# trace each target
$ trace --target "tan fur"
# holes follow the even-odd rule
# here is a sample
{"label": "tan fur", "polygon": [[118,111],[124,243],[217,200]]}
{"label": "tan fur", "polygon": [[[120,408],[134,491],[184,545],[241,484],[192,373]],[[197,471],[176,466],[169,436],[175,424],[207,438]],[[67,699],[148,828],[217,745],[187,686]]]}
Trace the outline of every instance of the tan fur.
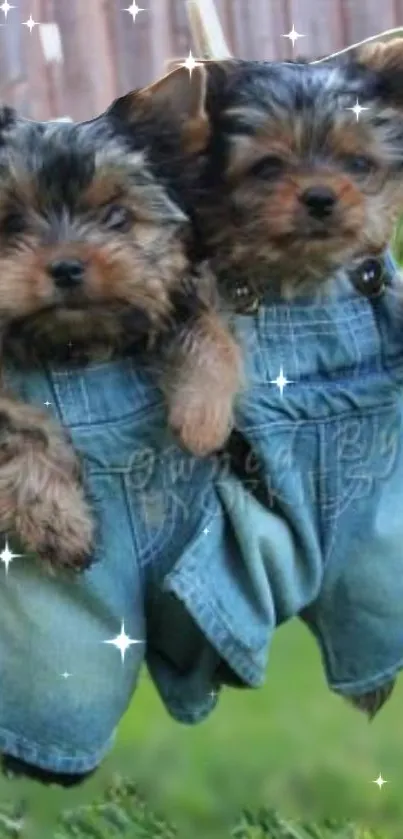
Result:
{"label": "tan fur", "polygon": [[[165,372],[160,383],[167,397],[169,412],[169,425],[176,431],[184,446],[199,456],[204,456],[224,445],[232,426],[232,413],[234,397],[240,389],[242,381],[242,362],[240,349],[214,308],[210,305],[197,319],[191,329],[178,333],[165,355]],[[199,293],[210,294],[215,292],[215,279],[207,272],[199,280]]]}
{"label": "tan fur", "polygon": [[152,99],[154,106],[158,107],[168,102],[177,117],[183,117],[183,132],[182,137],[183,151],[187,154],[192,155],[205,148],[210,132],[210,126],[205,107],[207,80],[207,71],[201,62],[190,73],[188,69],[184,67],[177,68],[142,91],[141,95],[145,100]]}
{"label": "tan fur", "polygon": [[0,532],[5,533],[15,532],[22,541],[26,550],[35,552],[49,563],[66,568],[82,569],[88,564],[94,529],[90,512],[81,487],[79,461],[62,430],[38,409],[18,403],[3,395],[0,399]]}
{"label": "tan fur", "polygon": [[388,70],[393,71],[403,66],[403,38],[395,38],[389,41],[364,44],[356,49],[356,56],[361,62],[375,70]]}
{"label": "tan fur", "polygon": [[[44,179],[43,170],[10,144],[6,173],[0,187],[0,303],[3,353],[27,369],[40,360],[53,364],[115,359],[134,351],[149,352],[160,371],[158,382],[167,399],[169,420],[182,445],[200,457],[222,447],[229,432],[233,402],[241,381],[240,352],[219,312],[214,295],[214,280],[205,267],[193,278],[187,252],[186,216],[148,166],[146,153],[123,149],[109,137],[105,147],[95,145],[93,171],[80,180],[79,175],[64,188],[53,174]],[[39,410],[19,403],[3,391],[0,395],[0,530],[17,533],[27,550],[36,552],[46,564],[77,569],[87,567],[95,530],[81,484],[77,457],[64,433]],[[191,81],[186,69],[150,89],[119,100],[119,119],[126,119],[130,125],[131,115],[156,106],[162,87],[168,86],[182,121],[183,144],[193,152],[207,142],[209,128],[205,110],[205,73],[202,68]],[[53,262],[78,259],[84,268],[79,282],[62,288],[51,271]],[[107,222],[115,210],[123,214],[123,226]],[[64,208],[64,190],[71,185],[70,197]],[[69,145],[61,162],[69,161]],[[38,138],[40,162],[41,142]]]}

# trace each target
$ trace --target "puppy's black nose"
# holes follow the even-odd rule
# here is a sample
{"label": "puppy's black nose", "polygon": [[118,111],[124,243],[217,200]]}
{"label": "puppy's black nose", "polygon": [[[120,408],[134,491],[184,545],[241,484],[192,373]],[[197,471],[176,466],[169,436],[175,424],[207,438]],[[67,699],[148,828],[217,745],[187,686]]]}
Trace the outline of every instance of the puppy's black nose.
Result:
{"label": "puppy's black nose", "polygon": [[85,272],[85,263],[78,259],[61,259],[51,262],[47,267],[47,271],[54,280],[56,287],[63,289],[70,289],[83,283]]}
{"label": "puppy's black nose", "polygon": [[330,188],[326,187],[316,186],[308,189],[303,192],[300,199],[306,206],[310,215],[315,218],[320,219],[330,215],[332,212],[337,199],[336,195]]}

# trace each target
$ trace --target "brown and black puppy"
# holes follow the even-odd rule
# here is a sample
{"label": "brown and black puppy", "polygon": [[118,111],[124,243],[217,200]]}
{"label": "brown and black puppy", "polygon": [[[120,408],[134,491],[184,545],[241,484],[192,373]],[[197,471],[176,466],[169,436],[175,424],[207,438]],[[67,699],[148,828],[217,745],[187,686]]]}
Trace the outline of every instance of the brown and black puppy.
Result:
{"label": "brown and black puppy", "polygon": [[[192,72],[209,75],[206,109],[211,121],[211,132],[203,166],[196,205],[197,224],[203,255],[209,257],[221,290],[235,302],[244,293],[259,298],[268,286],[289,297],[322,284],[326,278],[361,256],[380,255],[390,239],[403,202],[403,43],[401,39],[384,44],[366,45],[359,50],[323,64],[251,62],[234,60],[204,63]],[[357,104],[364,109],[358,114],[353,110]]]}
{"label": "brown and black puppy", "polygon": [[[194,158],[193,215],[199,259],[208,257],[223,301],[237,310],[251,311],[269,290],[288,297],[319,288],[340,269],[368,256],[378,259],[391,239],[396,219],[403,209],[403,40],[383,44],[369,44],[331,61],[316,65],[299,62],[272,63],[231,60],[203,62],[191,74],[208,79],[204,109],[209,125],[205,145]],[[393,682],[374,692],[353,698],[353,703],[373,716],[391,694]],[[166,77],[156,89],[160,105],[177,102],[178,78],[188,71],[180,69]]]}
{"label": "brown and black puppy", "polygon": [[[241,381],[240,351],[217,311],[214,279],[204,267],[193,274],[188,254],[189,226],[184,197],[180,206],[175,197],[175,184],[186,158],[205,142],[206,123],[203,112],[205,75],[180,81],[181,110],[159,108],[156,97],[143,90],[119,101],[102,117],[84,124],[37,123],[20,119],[11,109],[2,109],[0,123],[0,320],[3,351],[27,370],[36,362],[82,364],[146,351],[159,371],[159,382],[168,402],[168,421],[184,446],[200,457],[222,446],[229,432],[233,400]],[[82,567],[88,562],[93,531],[89,510],[81,489],[77,461],[60,430],[39,410],[20,404],[4,391],[0,398],[0,532],[16,532],[26,547],[56,565]]]}

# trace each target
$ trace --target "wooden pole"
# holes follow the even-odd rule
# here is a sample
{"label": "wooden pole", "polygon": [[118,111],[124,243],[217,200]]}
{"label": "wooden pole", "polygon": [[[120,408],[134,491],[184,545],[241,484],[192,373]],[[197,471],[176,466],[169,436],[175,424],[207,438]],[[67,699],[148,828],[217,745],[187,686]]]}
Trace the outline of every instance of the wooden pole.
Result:
{"label": "wooden pole", "polygon": [[206,59],[214,59],[218,60],[232,58],[232,54],[227,43],[214,2],[214,0],[187,0],[186,4],[191,32],[198,55],[198,57]]}

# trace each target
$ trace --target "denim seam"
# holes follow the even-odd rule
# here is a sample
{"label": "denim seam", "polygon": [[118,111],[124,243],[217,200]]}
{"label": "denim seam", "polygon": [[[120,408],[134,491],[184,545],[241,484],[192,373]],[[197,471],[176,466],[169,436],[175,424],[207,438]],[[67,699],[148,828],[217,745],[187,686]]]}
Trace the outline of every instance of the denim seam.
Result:
{"label": "denim seam", "polygon": [[[384,380],[386,375],[388,383],[394,383],[394,379],[390,372],[399,369],[403,364],[403,354],[398,356],[399,364],[391,364],[380,369],[367,370],[368,368],[359,370],[354,367],[355,375],[341,375],[336,379],[329,381],[318,375],[312,375],[310,378],[306,377],[297,381],[290,382],[287,387],[292,391],[297,392],[301,389],[309,388],[318,385],[322,391],[337,390],[347,385],[351,385],[356,386],[358,382],[372,383],[378,379]],[[270,385],[274,387],[273,383],[269,378],[260,380],[253,377],[250,384],[250,390],[261,387],[266,387]],[[345,369],[350,373],[351,367]]]}
{"label": "denim seam", "polygon": [[323,511],[324,510],[327,496],[327,489],[323,482],[326,480],[326,442],[323,424],[318,424],[318,444],[319,450],[318,454],[319,464],[319,483],[318,492],[319,496],[318,511],[318,518],[319,536],[322,556],[325,557],[326,527]]}
{"label": "denim seam", "polygon": [[351,680],[340,682],[329,680],[329,684],[333,691],[343,693],[352,694],[356,691],[363,691],[364,693],[377,688],[394,677],[397,673],[403,669],[403,658],[400,658],[397,663],[381,671],[375,676],[368,680],[363,679],[356,681],[351,681]]}
{"label": "denim seam", "polygon": [[299,427],[304,426],[330,425],[335,422],[339,422],[345,418],[351,418],[352,415],[363,416],[367,417],[373,415],[379,416],[380,413],[386,412],[395,406],[395,402],[391,401],[387,402],[383,402],[376,406],[372,406],[361,410],[354,409],[326,417],[320,417],[309,419],[298,419],[297,424],[294,420],[270,420],[266,423],[255,425],[248,424],[240,430],[249,432],[260,431],[266,429],[283,430],[289,428],[295,428],[296,423]]}
{"label": "denim seam", "polygon": [[292,351],[294,356],[295,366],[296,371],[299,373],[298,355],[296,351],[296,333],[290,314],[289,307],[286,311],[286,318],[291,340],[290,341]]}
{"label": "denim seam", "polygon": [[[127,517],[131,534],[131,542],[136,548],[135,552],[137,569],[140,577],[141,591],[144,587],[144,575],[143,558],[144,554],[148,554],[150,550],[141,550],[139,542],[132,520],[132,513],[129,500],[129,495],[127,489],[126,481],[123,476],[121,476],[123,495]],[[159,547],[154,550],[157,554],[160,546]]]}
{"label": "denim seam", "polygon": [[64,425],[64,420],[61,408],[60,395],[54,381],[50,370],[48,366],[44,366],[44,373],[46,377],[47,383],[48,386],[52,395],[60,424]]}
{"label": "denim seam", "polygon": [[[311,304],[307,306],[299,306],[293,303],[292,310],[285,303],[283,307],[277,305],[273,305],[262,310],[261,324],[262,328],[262,333],[266,332],[271,335],[273,325],[272,321],[277,320],[277,310],[286,312],[295,330],[300,329],[303,334],[315,334],[315,327],[328,326],[330,334],[331,330],[332,321],[329,317],[321,316],[315,316],[314,312],[315,304]],[[334,323],[346,325],[361,320],[363,323],[363,329],[366,322],[373,324],[372,311],[368,308],[369,302],[367,298],[361,303],[347,299],[344,305],[340,305],[336,303],[325,304],[317,308],[327,308],[329,313],[335,316]],[[295,314],[299,312],[308,313],[309,310],[309,320],[303,317],[296,319]]]}
{"label": "denim seam", "polygon": [[266,644],[253,648],[245,646],[241,640],[231,632],[231,628],[227,623],[222,611],[211,598],[207,600],[204,593],[205,586],[198,579],[198,585],[195,585],[195,579],[188,572],[180,574],[173,574],[167,581],[166,590],[171,591],[183,602],[191,615],[214,648],[221,656],[249,686],[259,686],[263,682],[261,666],[252,660],[254,656],[266,649]]}
{"label": "denim seam", "polygon": [[176,699],[172,700],[168,697],[165,697],[164,702],[169,713],[177,721],[186,724],[196,724],[201,722],[206,719],[215,708],[218,703],[216,699],[211,699],[210,701],[198,706],[197,710],[190,710],[178,703]]}
{"label": "denim seam", "polygon": [[97,766],[110,750],[115,739],[115,731],[103,746],[90,755],[86,755],[75,751],[72,756],[64,753],[60,747],[44,745],[30,741],[4,728],[0,728],[0,748],[3,753],[31,762],[40,767],[56,771],[71,771],[76,773],[89,771]]}
{"label": "denim seam", "polygon": [[[213,620],[218,627],[231,637],[233,643],[234,639],[237,645],[249,654],[259,653],[264,650],[266,646],[265,642],[259,645],[252,646],[245,644],[240,636],[234,632],[231,622],[228,617],[223,603],[211,598],[211,593],[210,591],[209,603]],[[207,602],[204,597],[205,586],[203,578],[196,575],[197,567],[198,563],[195,560],[194,567],[188,568],[184,571],[174,571],[169,577],[169,579],[178,579],[183,589],[192,596],[192,602],[202,608],[206,609]]]}
{"label": "denim seam", "polygon": [[[53,387],[55,393],[59,404],[59,411],[62,417],[62,422],[66,423],[71,430],[74,426],[65,419],[65,413],[64,406],[75,406],[77,375],[76,371],[69,369],[59,371],[56,377],[47,369],[48,376],[52,379]],[[78,377],[80,393],[86,414],[87,421],[82,425],[87,426],[92,426],[92,418],[88,390],[82,377]]]}
{"label": "denim seam", "polygon": [[86,423],[70,423],[62,414],[62,421],[66,423],[71,431],[78,431],[90,428],[101,428],[107,426],[111,426],[125,422],[129,423],[130,420],[136,420],[150,413],[153,413],[156,407],[160,408],[164,404],[162,400],[160,400],[140,407],[136,410],[127,414],[121,415],[116,417],[99,420],[92,419]]}
{"label": "denim seam", "polygon": [[132,536],[132,542],[136,547],[136,563],[138,567],[141,579],[142,589],[145,587],[145,567],[150,564],[152,559],[161,554],[162,551],[168,540],[168,535],[165,531],[154,541],[150,547],[148,546],[141,548],[140,545],[141,540],[137,536],[136,529],[133,523],[133,518],[129,494],[125,478],[123,478],[123,493],[125,501],[127,515],[128,515],[130,531]]}

